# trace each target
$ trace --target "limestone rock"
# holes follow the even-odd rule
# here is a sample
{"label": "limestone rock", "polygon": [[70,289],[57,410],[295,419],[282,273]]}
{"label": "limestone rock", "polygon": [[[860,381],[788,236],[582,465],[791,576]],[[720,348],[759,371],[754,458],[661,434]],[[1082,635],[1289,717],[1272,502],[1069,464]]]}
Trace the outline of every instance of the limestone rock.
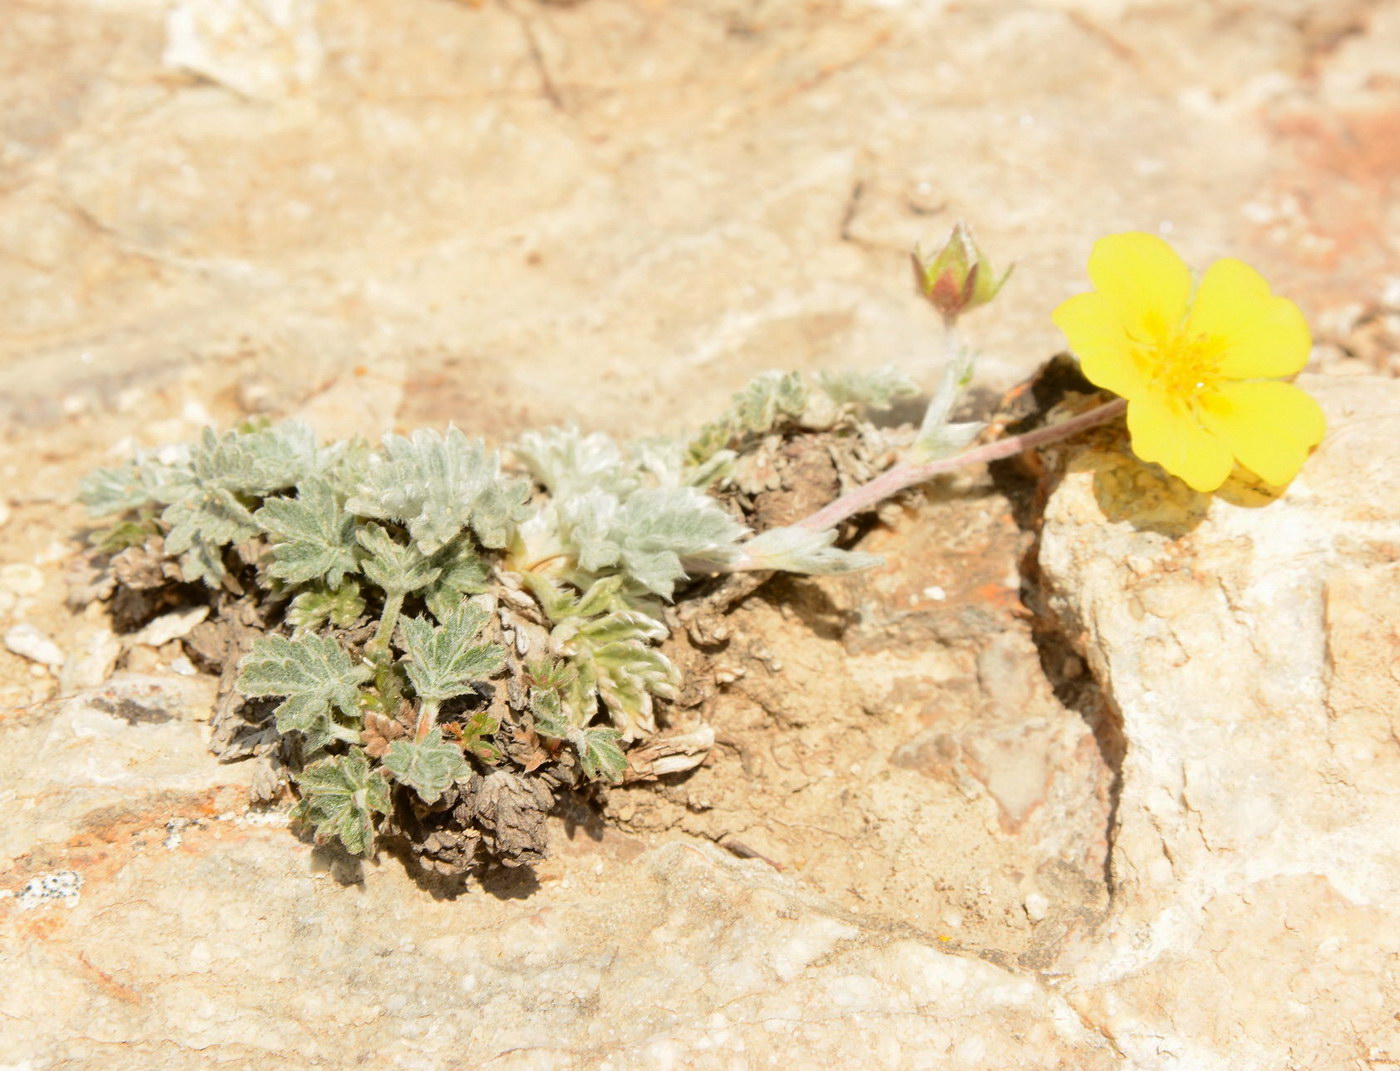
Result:
{"label": "limestone rock", "polygon": [[1400,606],[1400,483],[1400,385],[1389,379],[1303,379],[1329,415],[1329,435],[1287,492],[1275,500],[1236,483],[1212,498],[1194,494],[1128,455],[1122,442],[1077,453],[1047,507],[1040,558],[1053,609],[1091,667],[1120,723],[1123,759],[1110,865],[1114,908],[1100,941],[1077,949],[1073,1001],[1138,1068],[1342,1067],[1359,1052],[1400,1054],[1400,979],[1395,968],[1400,931],[1400,679],[1396,659],[1395,607]]}

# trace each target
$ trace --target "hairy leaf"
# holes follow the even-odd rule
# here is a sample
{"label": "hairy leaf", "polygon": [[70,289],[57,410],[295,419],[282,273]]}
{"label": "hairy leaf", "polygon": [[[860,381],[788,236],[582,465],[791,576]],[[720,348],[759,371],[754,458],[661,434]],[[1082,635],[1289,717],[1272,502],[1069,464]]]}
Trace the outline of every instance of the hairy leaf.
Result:
{"label": "hairy leaf", "polygon": [[504,548],[519,521],[527,514],[526,504],[531,490],[527,482],[501,476],[497,454],[488,452],[480,442],[472,442],[456,428],[449,428],[445,434],[421,428],[410,437],[387,436],[379,452],[370,456],[366,474],[346,507],[357,515],[403,522],[423,556],[433,554],[469,526],[483,546],[495,549]]}
{"label": "hairy leaf", "polygon": [[271,498],[254,515],[257,522],[273,537],[271,575],[295,584],[321,579],[331,588],[338,588],[347,572],[354,572],[357,566],[355,518],[343,510],[329,481],[311,477],[299,483],[297,499]]}
{"label": "hairy leaf", "polygon": [[232,431],[220,436],[208,428],[189,454],[187,465],[165,467],[151,496],[167,506],[160,518],[170,528],[165,541],[167,553],[180,556],[184,579],[216,585],[224,575],[222,548],[249,538],[261,530],[248,508],[253,499],[290,486],[314,471],[319,462],[313,434],[307,426],[293,423],[249,432]]}
{"label": "hairy leaf", "polygon": [[381,774],[372,771],[368,760],[359,748],[351,748],[347,754],[326,759],[307,766],[295,780],[302,798],[293,812],[293,817],[312,826],[318,843],[336,836],[351,854],[366,855],[372,845],[374,834],[373,813],[388,814],[391,806],[389,784]]}
{"label": "hairy leaf", "polygon": [[619,781],[627,767],[627,761],[620,745],[621,734],[615,728],[598,726],[575,731],[570,739],[576,748],[584,775],[590,780],[606,780],[615,783]]}
{"label": "hairy leaf", "polygon": [[964,348],[956,352],[945,367],[925,414],[914,447],[914,453],[921,461],[929,461],[953,455],[969,444],[984,428],[985,424],[977,422],[951,423],[951,416],[962,391],[972,379],[976,357],[975,352]]}
{"label": "hairy leaf", "polygon": [[370,556],[361,563],[361,572],[389,595],[402,595],[432,585],[441,575],[443,570],[415,546],[405,546],[397,542],[379,525],[367,525],[357,531],[357,540]]}
{"label": "hairy leaf", "polygon": [[570,720],[570,709],[564,704],[564,696],[577,678],[577,672],[565,662],[542,660],[530,664],[527,668],[527,677],[530,687],[530,707],[536,731],[542,735],[556,739],[565,739],[573,726]]}
{"label": "hairy leaf", "polygon": [[444,740],[441,729],[434,726],[422,741],[399,739],[392,742],[382,761],[384,767],[400,782],[412,788],[425,803],[435,803],[454,782],[469,771],[460,748]]}
{"label": "hairy leaf", "polygon": [[472,713],[456,732],[464,750],[474,755],[484,762],[494,764],[502,758],[501,750],[489,739],[499,730],[500,720],[483,709]]}
{"label": "hairy leaf", "polygon": [[875,566],[882,561],[881,557],[861,552],[844,550],[833,545],[836,538],[835,530],[816,531],[796,526],[769,529],[741,546],[750,562],[750,568],[779,570],[792,573],[815,575],[832,575],[852,572]]}
{"label": "hairy leaf", "polygon": [[687,576],[687,566],[728,563],[738,557],[736,541],[746,530],[710,498],[692,487],[647,489],[636,492],[623,503],[601,491],[588,492],[560,505],[560,517],[577,552],[579,565],[587,574],[617,568],[646,590],[670,599],[677,581]]}
{"label": "hairy leaf", "polygon": [[169,480],[174,470],[182,466],[189,450],[179,451],[180,460],[167,463],[160,460],[152,453],[138,450],[134,459],[121,466],[95,470],[84,477],[79,484],[79,498],[92,517],[102,517],[137,509],[156,503],[156,488]]}
{"label": "hairy leaf", "polygon": [[284,696],[284,700],[275,710],[278,732],[298,731],[304,734],[312,751],[326,746],[331,740],[358,741],[358,731],[340,724],[335,717],[335,710],[358,723],[359,686],[373,676],[371,667],[355,664],[333,639],[306,633],[293,639],[275,635],[260,637],[240,663],[236,687],[247,697]]}
{"label": "hairy leaf", "polygon": [[166,553],[180,558],[182,576],[188,583],[201,581],[215,587],[224,576],[223,548],[258,534],[259,528],[248,509],[233,492],[221,487],[207,487],[202,489],[192,489],[187,496],[169,504],[160,517],[169,528],[165,541]]}
{"label": "hairy leaf", "polygon": [[328,622],[338,628],[349,628],[358,620],[366,605],[358,584],[353,580],[349,580],[332,590],[320,584],[301,592],[293,599],[286,614],[286,621],[299,631],[317,628]]}
{"label": "hairy leaf", "polygon": [[460,537],[446,545],[433,556],[430,563],[441,570],[438,577],[425,588],[424,596],[428,609],[439,622],[443,622],[464,600],[466,596],[484,593],[490,587],[491,567],[472,547],[469,538]]}
{"label": "hairy leaf", "polygon": [[568,656],[577,676],[564,693],[571,710],[570,725],[581,726],[591,721],[600,698],[614,724],[621,728],[624,739],[631,740],[655,730],[653,697],[674,698],[680,675],[669,659],[651,644],[667,636],[666,626],[643,614],[621,610],[582,623],[575,618],[555,628],[551,638],[557,650]]}
{"label": "hairy leaf", "polygon": [[447,616],[442,626],[435,628],[426,618],[406,618],[400,624],[400,642],[407,656],[405,671],[419,699],[439,701],[470,693],[473,681],[484,679],[504,668],[506,655],[503,648],[493,643],[473,644],[489,616],[486,611],[471,603],[463,603]]}
{"label": "hairy leaf", "polygon": [[720,418],[706,425],[690,445],[689,451],[692,462],[698,464],[708,461],[718,451],[737,444],[748,436],[764,434],[801,416],[807,405],[809,392],[799,373],[774,371],[761,374],[733,396],[730,407]]}
{"label": "hairy leaf", "polygon": [[920,388],[912,377],[890,366],[862,371],[822,371],[817,373],[817,381],[822,391],[838,406],[865,406],[876,409],[888,409],[897,398],[918,395]]}
{"label": "hairy leaf", "polygon": [[600,432],[584,435],[574,428],[554,428],[523,433],[512,450],[538,482],[556,498],[566,498],[595,489],[600,489],[622,498],[639,486],[638,476],[624,460],[623,451],[611,437]]}

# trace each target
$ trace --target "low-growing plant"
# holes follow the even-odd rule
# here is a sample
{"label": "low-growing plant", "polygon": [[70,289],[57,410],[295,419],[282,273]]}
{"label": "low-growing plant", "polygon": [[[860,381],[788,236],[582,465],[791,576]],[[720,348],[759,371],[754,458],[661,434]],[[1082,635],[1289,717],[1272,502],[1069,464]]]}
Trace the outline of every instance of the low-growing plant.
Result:
{"label": "low-growing plant", "polygon": [[[915,259],[917,284],[945,319],[944,372],[918,429],[880,430],[867,414],[918,392],[917,383],[892,369],[807,376],[774,372],[758,377],[692,437],[627,442],[571,429],[535,430],[498,452],[452,428],[323,445],[303,425],[246,426],[94,472],[83,483],[82,498],[94,516],[111,518],[91,543],[128,615],[147,618],[171,600],[210,602],[216,611],[185,640],[192,654],[224,677],[213,746],[226,760],[258,755],[266,769],[258,790],[268,798],[289,781],[297,797],[295,817],[317,837],[366,855],[385,837],[406,842],[426,864],[459,871],[484,856],[512,864],[534,861],[544,852],[542,817],[558,792],[629,777],[629,747],[647,741],[653,767],[675,772],[704,759],[692,731],[672,762],[656,763],[660,705],[676,697],[681,675],[661,646],[680,621],[670,606],[699,579],[735,572],[829,574],[861,569],[877,559],[838,545],[844,522],[890,496],[960,465],[1005,457],[1117,417],[1126,403],[1108,402],[1057,424],[972,447],[984,424],[952,420],[974,360],[955,330],[959,315],[994,298],[1001,285],[961,226],[940,252]],[[1297,371],[1300,316],[1236,261],[1208,272],[1189,314],[1183,264],[1148,235],[1106,238],[1090,267],[1100,292],[1071,299],[1056,314],[1096,382],[1125,394],[1134,449],[1201,489],[1219,486],[1232,455],[1270,479],[1290,479],[1321,432],[1320,418],[1294,387],[1240,381]],[[744,475],[804,437],[836,460],[844,494],[776,525],[757,507],[761,486]],[[1269,400],[1306,416],[1307,428],[1272,435],[1258,408]],[[1172,285],[1168,294],[1146,295],[1132,287],[1139,260]]]}

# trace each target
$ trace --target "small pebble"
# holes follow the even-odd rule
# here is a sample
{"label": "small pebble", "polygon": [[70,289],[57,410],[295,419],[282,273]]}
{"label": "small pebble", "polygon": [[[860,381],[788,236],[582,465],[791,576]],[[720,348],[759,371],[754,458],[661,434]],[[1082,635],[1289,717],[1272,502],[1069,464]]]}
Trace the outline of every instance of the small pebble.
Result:
{"label": "small pebble", "polygon": [[209,615],[208,605],[165,614],[155,619],[130,638],[131,643],[159,648],[172,641],[184,637]]}
{"label": "small pebble", "polygon": [[64,653],[52,640],[30,624],[22,623],[11,628],[4,634],[4,644],[13,653],[30,660],[45,665],[57,667],[64,663]]}
{"label": "small pebble", "polygon": [[1047,898],[1039,892],[1033,892],[1026,896],[1024,902],[1024,910],[1030,922],[1039,922],[1047,916],[1049,904]]}
{"label": "small pebble", "polygon": [[41,591],[44,585],[43,573],[36,566],[29,564],[17,563],[0,567],[0,591],[8,592],[18,596],[33,595]]}
{"label": "small pebble", "polygon": [[9,504],[4,500],[0,498],[0,526],[3,526],[10,518],[11,513]]}

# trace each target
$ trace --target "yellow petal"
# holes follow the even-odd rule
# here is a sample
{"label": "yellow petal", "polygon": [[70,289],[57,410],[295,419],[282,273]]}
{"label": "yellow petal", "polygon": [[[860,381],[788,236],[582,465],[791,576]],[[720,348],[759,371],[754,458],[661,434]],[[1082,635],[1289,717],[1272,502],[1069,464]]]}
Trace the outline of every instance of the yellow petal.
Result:
{"label": "yellow petal", "polygon": [[1203,429],[1188,411],[1168,406],[1152,396],[1129,400],[1127,422],[1133,451],[1143,460],[1156,463],[1198,491],[1205,492],[1214,491],[1224,483],[1233,468],[1233,459],[1229,450],[1221,441]]}
{"label": "yellow petal", "polygon": [[1191,277],[1187,266],[1165,241],[1154,235],[1138,232],[1105,236],[1096,243],[1089,259],[1088,272],[1095,287],[1113,309],[1123,329],[1143,340],[1158,338],[1179,327],[1186,313],[1191,289]]}
{"label": "yellow petal", "polygon": [[1203,401],[1200,416],[1203,425],[1224,444],[1241,463],[1268,483],[1278,486],[1286,485],[1297,475],[1311,447],[1320,442],[1325,432],[1325,419],[1317,402],[1300,389],[1290,384],[1278,382],[1225,383]]}
{"label": "yellow petal", "polygon": [[1273,296],[1266,281],[1251,267],[1236,259],[1228,258],[1215,262],[1205,273],[1191,311],[1187,330],[1189,335],[1206,334],[1218,340],[1223,350],[1219,374],[1229,379],[1290,376],[1299,371],[1308,359],[1311,346],[1310,331],[1301,311],[1291,300]]}
{"label": "yellow petal", "polygon": [[1071,350],[1079,360],[1084,374],[1095,385],[1126,397],[1138,396],[1146,389],[1146,382],[1134,359],[1132,343],[1120,324],[1114,309],[1101,294],[1087,293],[1070,298],[1056,308],[1051,316],[1068,341]]}

